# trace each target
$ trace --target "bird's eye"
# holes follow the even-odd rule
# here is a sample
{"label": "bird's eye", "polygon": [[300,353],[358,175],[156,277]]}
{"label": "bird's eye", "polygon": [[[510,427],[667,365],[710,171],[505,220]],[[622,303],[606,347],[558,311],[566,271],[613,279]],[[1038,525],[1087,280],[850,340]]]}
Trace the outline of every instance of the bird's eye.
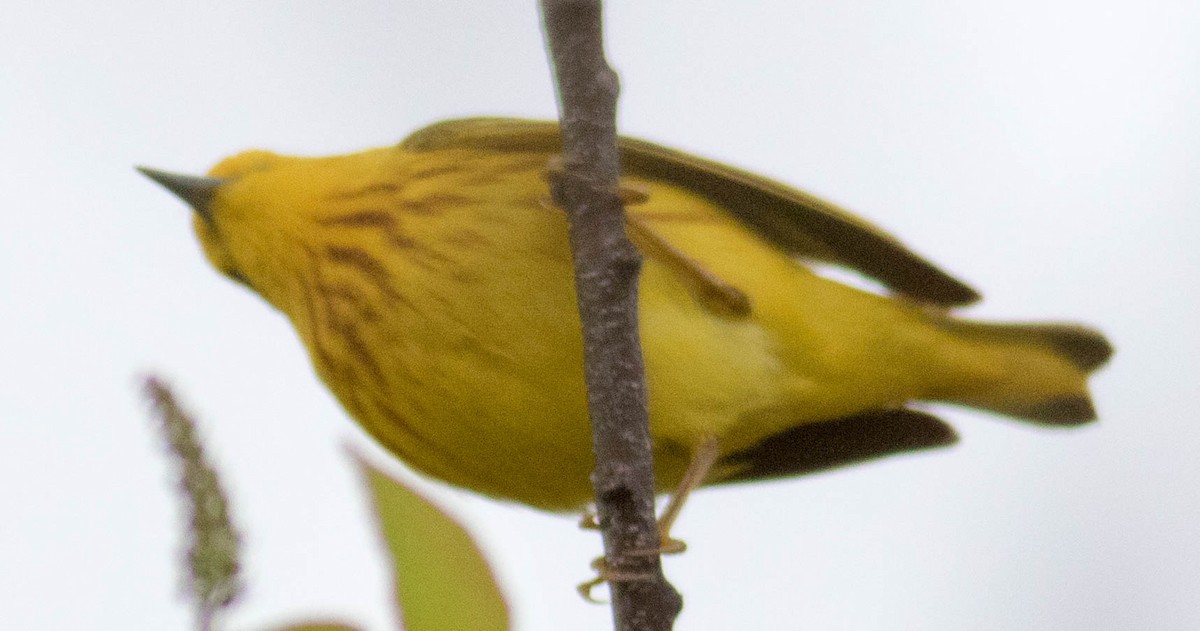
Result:
{"label": "bird's eye", "polygon": [[254,288],[246,277],[238,270],[230,268],[228,269],[222,270],[225,275],[232,280],[253,290]]}

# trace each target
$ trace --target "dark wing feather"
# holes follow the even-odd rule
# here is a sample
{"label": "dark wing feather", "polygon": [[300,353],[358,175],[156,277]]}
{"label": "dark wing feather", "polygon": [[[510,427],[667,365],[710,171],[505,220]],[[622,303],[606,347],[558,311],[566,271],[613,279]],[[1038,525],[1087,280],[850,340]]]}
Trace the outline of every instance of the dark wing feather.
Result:
{"label": "dark wing feather", "polygon": [[802,424],[765,439],[753,447],[724,457],[717,466],[732,466],[736,472],[730,477],[712,482],[716,484],[753,481],[799,475],[849,465],[876,458],[924,449],[951,445],[957,441],[957,436],[951,427],[934,416],[905,408],[872,410],[855,415],[828,421]]}
{"label": "dark wing feather", "polygon": [[[623,173],[671,183],[709,198],[770,242],[790,254],[842,265],[874,278],[896,292],[921,302],[947,306],[964,305],[980,298],[977,292],[912,252],[893,237],[865,221],[836,206],[811,195],[763,177],[648,142],[622,137],[619,141]],[[417,151],[463,148],[554,153],[562,151],[558,123],[506,118],[473,118],[441,122],[415,132],[400,145],[406,150]]]}

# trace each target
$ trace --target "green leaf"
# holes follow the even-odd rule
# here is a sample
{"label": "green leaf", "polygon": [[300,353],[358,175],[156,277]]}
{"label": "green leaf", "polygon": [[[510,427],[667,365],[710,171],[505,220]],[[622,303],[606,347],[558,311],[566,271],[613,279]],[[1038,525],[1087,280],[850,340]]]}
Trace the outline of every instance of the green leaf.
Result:
{"label": "green leaf", "polygon": [[465,530],[437,507],[408,487],[358,457],[360,468],[372,494],[379,525],[392,557],[396,599],[408,631],[505,631],[509,628],[508,607],[489,567],[478,548]]}

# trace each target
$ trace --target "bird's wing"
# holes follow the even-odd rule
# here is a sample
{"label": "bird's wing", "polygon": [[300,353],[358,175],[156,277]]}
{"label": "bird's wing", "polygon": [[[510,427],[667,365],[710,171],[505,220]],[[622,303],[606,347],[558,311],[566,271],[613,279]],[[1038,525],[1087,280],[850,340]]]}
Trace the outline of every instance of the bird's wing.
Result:
{"label": "bird's wing", "polygon": [[[855,215],[809,194],[761,176],[641,140],[621,137],[618,141],[623,174],[669,183],[708,198],[768,241],[792,255],[840,265],[876,279],[891,290],[920,302],[944,306],[964,305],[979,300],[979,293],[904,247],[897,239]],[[403,149],[416,152],[446,149],[479,149],[557,153],[561,152],[561,136],[556,122],[506,118],[473,118],[444,121],[419,130],[401,143]]]}
{"label": "bird's wing", "polygon": [[904,408],[868,410],[851,416],[819,422],[802,423],[763,440],[751,448],[724,456],[718,466],[728,472],[708,483],[715,484],[764,480],[812,473],[855,464],[878,458],[951,445],[957,442],[957,435],[949,425],[927,413]]}

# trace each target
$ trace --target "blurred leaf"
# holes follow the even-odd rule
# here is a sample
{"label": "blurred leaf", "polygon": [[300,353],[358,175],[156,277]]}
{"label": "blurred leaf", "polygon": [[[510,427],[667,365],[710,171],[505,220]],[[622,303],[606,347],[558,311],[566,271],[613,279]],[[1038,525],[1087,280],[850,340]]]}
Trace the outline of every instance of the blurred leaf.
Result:
{"label": "blurred leaf", "polygon": [[456,522],[427,500],[403,484],[358,458],[360,468],[369,485],[382,534],[391,553],[396,597],[407,631],[505,631],[509,629],[508,608],[488,564],[467,532]]}

